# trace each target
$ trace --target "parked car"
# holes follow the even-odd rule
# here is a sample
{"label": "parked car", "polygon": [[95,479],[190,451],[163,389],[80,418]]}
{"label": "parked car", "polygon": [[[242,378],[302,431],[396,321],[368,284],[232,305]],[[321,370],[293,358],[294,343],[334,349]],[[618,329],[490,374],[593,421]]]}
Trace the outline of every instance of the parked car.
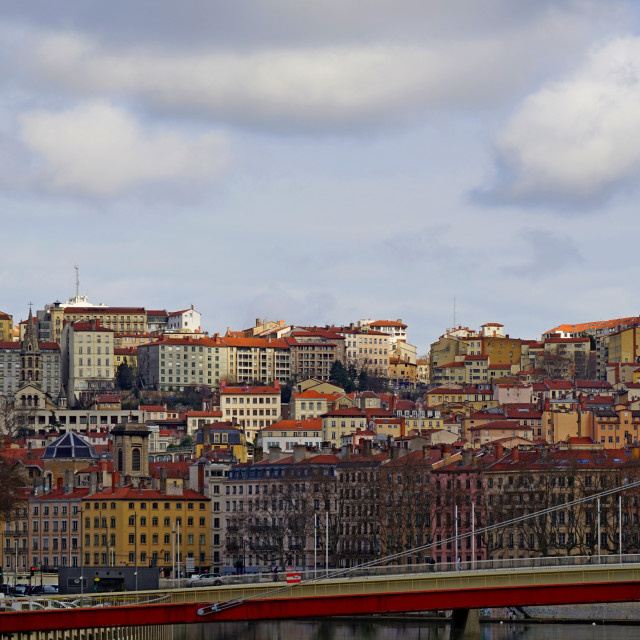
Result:
{"label": "parked car", "polygon": [[29,585],[25,584],[18,584],[13,587],[11,591],[11,595],[15,597],[20,597],[28,595]]}
{"label": "parked car", "polygon": [[31,587],[28,595],[32,596],[49,595],[58,595],[58,585],[44,584],[46,585],[38,585]]}
{"label": "parked car", "polygon": [[186,587],[191,587],[221,586],[225,579],[221,574],[217,573],[210,573],[208,574],[201,574],[196,577],[193,577],[187,580]]}

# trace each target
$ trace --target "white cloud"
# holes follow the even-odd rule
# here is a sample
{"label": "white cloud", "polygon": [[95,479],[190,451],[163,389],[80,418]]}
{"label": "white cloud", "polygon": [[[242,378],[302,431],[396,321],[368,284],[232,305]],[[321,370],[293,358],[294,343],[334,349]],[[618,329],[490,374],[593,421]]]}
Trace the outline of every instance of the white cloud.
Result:
{"label": "white cloud", "polygon": [[583,204],[605,198],[619,185],[636,180],[640,166],[640,37],[615,40],[593,51],[582,68],[566,80],[553,83],[528,97],[497,139],[497,153],[503,173],[489,195],[498,199]]}
{"label": "white cloud", "polygon": [[35,110],[23,113],[20,118],[22,138],[25,144],[42,158],[41,174],[37,176],[46,190],[96,196],[111,196],[144,183],[164,181],[200,180],[214,175],[224,167],[226,151],[223,137],[214,133],[208,133],[192,138],[158,127],[147,130],[129,113],[104,101],[92,101],[64,111]]}

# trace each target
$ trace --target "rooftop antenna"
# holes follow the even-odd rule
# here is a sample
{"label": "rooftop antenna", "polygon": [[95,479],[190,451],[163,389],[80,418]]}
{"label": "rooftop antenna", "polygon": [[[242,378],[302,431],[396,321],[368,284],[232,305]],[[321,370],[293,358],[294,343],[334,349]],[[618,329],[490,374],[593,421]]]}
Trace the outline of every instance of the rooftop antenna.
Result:
{"label": "rooftop antenna", "polygon": [[78,298],[79,294],[79,267],[78,265],[74,265],[74,267],[76,274],[76,298]]}

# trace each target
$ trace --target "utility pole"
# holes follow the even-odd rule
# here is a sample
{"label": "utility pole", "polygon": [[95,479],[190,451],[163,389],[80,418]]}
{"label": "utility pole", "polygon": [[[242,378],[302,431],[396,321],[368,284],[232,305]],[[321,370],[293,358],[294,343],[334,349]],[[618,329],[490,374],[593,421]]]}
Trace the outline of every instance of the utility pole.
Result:
{"label": "utility pole", "polygon": [[622,563],[622,519],[621,496],[619,493],[618,498],[618,542],[620,559],[620,563]]}
{"label": "utility pole", "polygon": [[177,522],[177,547],[178,551],[177,562],[177,566],[178,580],[181,576],[181,548],[180,525],[180,519]]}
{"label": "utility pole", "polygon": [[134,572],[135,580],[135,591],[138,592],[138,544],[137,521],[137,512],[134,515],[134,522],[135,528],[134,526],[135,536],[135,574]]}
{"label": "utility pole", "polygon": [[172,576],[173,586],[175,589],[175,559],[176,561],[175,554],[175,521],[172,525]]}
{"label": "utility pole", "polygon": [[458,541],[458,508],[457,503],[454,507],[454,518],[455,540],[455,555],[454,562],[458,563],[456,562],[459,556]]}
{"label": "utility pole", "polygon": [[[80,557],[80,585],[81,599],[84,593],[84,575],[83,577],[84,569],[84,546],[82,543],[82,533],[80,539],[81,544]],[[79,518],[81,524],[82,522],[82,516],[83,512],[81,508],[79,511]]]}
{"label": "utility pole", "polygon": [[597,533],[598,539],[597,543],[598,555],[599,562],[600,562],[601,550],[601,516],[600,503],[600,499],[598,496],[597,501]]}
{"label": "utility pole", "polygon": [[328,576],[328,569],[329,563],[328,559],[329,555],[329,514],[328,509],[325,513],[325,568],[327,578]]}
{"label": "utility pole", "polygon": [[475,502],[472,501],[471,506],[471,521],[472,533],[471,540],[472,558],[472,562],[471,566],[472,570],[475,570]]}

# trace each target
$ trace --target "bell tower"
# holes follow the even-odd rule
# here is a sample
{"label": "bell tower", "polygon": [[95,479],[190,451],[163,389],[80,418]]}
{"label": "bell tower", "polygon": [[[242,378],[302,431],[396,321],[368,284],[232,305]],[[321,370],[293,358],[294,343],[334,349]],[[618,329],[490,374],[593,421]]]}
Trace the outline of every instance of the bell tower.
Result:
{"label": "bell tower", "polygon": [[148,483],[150,479],[149,472],[149,432],[146,424],[130,423],[115,426],[111,432],[113,443],[113,461],[114,471],[119,473],[125,484],[132,483],[138,486]]}
{"label": "bell tower", "polygon": [[35,382],[40,387],[42,383],[42,356],[40,350],[36,326],[33,318],[31,306],[23,339],[21,343],[20,356],[21,367],[20,368],[20,382]]}

